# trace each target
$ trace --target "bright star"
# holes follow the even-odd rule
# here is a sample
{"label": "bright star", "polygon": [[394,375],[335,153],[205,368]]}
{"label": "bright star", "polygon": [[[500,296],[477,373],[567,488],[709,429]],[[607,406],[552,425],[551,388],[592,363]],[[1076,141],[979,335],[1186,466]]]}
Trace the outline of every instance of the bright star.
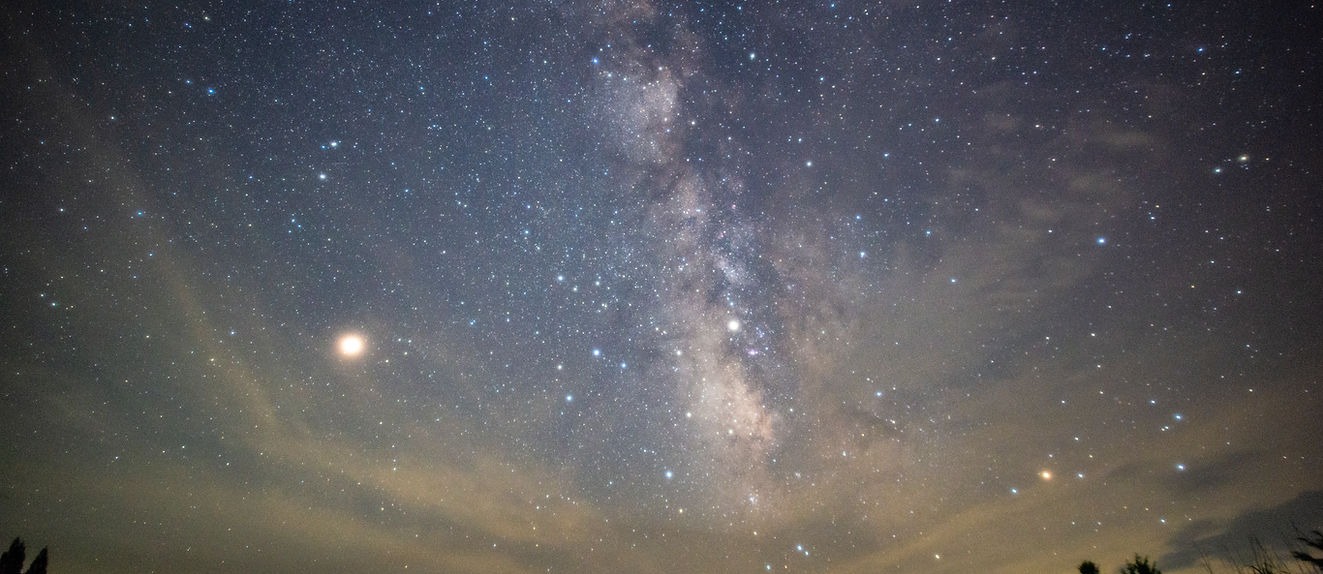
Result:
{"label": "bright star", "polygon": [[366,345],[366,341],[362,336],[354,333],[350,333],[340,337],[337,343],[337,350],[342,357],[351,358],[356,358],[364,353]]}

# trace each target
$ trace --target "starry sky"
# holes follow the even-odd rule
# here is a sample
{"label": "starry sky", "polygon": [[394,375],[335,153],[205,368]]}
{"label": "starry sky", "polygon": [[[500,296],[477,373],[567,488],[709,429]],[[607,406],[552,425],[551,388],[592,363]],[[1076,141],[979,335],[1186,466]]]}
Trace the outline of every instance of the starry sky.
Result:
{"label": "starry sky", "polygon": [[192,572],[1070,572],[1086,558],[1110,571],[1138,551],[1170,573],[1201,571],[1201,556],[1230,557],[1254,535],[1275,548],[1299,529],[1323,528],[1323,233],[1320,5],[1310,2],[665,2],[661,0],[501,2],[18,2],[4,10],[0,80],[0,535],[51,548],[53,572]]}

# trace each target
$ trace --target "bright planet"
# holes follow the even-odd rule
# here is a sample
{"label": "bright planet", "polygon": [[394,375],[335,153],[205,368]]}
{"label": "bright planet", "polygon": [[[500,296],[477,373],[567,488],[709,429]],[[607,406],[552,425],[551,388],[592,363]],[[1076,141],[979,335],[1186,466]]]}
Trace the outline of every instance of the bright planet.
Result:
{"label": "bright planet", "polygon": [[355,334],[347,334],[340,337],[337,342],[337,349],[339,354],[347,358],[354,358],[363,354],[366,346],[366,341],[361,335]]}

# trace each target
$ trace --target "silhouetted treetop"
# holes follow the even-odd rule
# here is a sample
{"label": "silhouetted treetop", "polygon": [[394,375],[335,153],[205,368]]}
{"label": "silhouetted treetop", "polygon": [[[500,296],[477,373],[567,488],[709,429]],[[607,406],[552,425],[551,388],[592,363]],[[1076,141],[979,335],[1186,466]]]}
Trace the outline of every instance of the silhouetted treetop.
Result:
{"label": "silhouetted treetop", "polygon": [[[11,544],[9,550],[0,555],[0,574],[24,574],[22,567],[25,560],[25,546],[20,538],[15,538]],[[34,560],[25,574],[46,574],[47,570],[48,556],[47,548],[43,548]]]}
{"label": "silhouetted treetop", "polygon": [[1310,552],[1314,550],[1323,551],[1323,532],[1316,530],[1312,531],[1313,538],[1299,537],[1298,540],[1306,544],[1308,548],[1313,550],[1300,551],[1292,551],[1292,556],[1296,559],[1311,565],[1319,572],[1323,572],[1323,558],[1314,557]]}
{"label": "silhouetted treetop", "polygon": [[48,558],[48,552],[47,548],[43,548],[31,564],[25,574],[46,574]]}
{"label": "silhouetted treetop", "polygon": [[25,560],[25,546],[20,538],[15,538],[7,551],[0,555],[0,574],[21,574],[22,566]]}
{"label": "silhouetted treetop", "polygon": [[1148,557],[1142,556],[1136,554],[1133,560],[1126,563],[1124,567],[1119,571],[1123,574],[1161,574],[1161,570],[1158,569],[1155,564],[1149,562]]}

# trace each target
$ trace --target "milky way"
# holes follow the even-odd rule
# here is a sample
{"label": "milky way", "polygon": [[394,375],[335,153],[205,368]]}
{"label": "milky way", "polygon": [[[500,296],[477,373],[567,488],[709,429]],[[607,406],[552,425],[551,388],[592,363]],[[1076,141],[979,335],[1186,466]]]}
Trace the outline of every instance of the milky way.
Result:
{"label": "milky way", "polygon": [[4,433],[0,534],[51,548],[53,572],[439,571],[443,572],[1069,572],[1090,559],[1111,570],[1138,551],[1171,572],[1204,572],[1200,559],[1233,560],[1253,536],[1280,551],[1299,529],[1323,528],[1323,451],[1320,435],[1320,150],[1318,7],[1309,5],[1076,7],[934,2],[717,3],[358,4],[21,5],[6,11],[3,76],[0,421]]}

